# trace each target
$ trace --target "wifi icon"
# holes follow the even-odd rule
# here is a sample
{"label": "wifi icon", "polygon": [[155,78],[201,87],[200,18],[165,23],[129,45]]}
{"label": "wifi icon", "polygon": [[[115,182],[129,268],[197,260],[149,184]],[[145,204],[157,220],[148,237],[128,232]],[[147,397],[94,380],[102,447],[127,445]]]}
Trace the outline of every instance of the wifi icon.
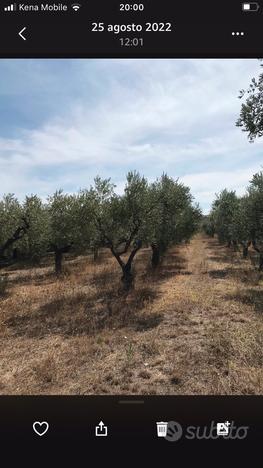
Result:
{"label": "wifi icon", "polygon": [[74,11],[78,11],[80,9],[81,5],[82,4],[75,3],[71,5],[71,6]]}

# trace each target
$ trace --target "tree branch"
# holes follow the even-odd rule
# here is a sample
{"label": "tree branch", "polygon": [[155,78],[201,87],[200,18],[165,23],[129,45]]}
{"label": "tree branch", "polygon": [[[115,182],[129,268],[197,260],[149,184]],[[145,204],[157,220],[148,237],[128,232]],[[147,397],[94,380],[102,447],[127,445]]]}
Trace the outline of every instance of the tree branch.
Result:
{"label": "tree branch", "polygon": [[8,239],[0,249],[0,255],[3,256],[4,252],[14,243],[22,238],[26,233],[29,228],[29,223],[26,217],[22,217],[22,221],[24,222],[24,226],[19,226],[15,231],[12,236]]}
{"label": "tree branch", "polygon": [[137,252],[141,249],[142,245],[142,241],[140,239],[137,243],[136,247],[133,249],[126,264],[127,265],[131,265],[132,262]]}

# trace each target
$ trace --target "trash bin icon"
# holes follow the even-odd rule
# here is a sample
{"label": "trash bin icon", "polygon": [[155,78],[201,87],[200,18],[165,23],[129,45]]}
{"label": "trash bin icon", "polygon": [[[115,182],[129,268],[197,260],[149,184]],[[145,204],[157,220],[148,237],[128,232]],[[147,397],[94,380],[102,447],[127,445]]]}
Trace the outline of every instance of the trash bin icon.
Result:
{"label": "trash bin icon", "polygon": [[165,437],[167,436],[167,432],[168,422],[159,422],[155,423],[157,424],[157,433],[158,437]]}

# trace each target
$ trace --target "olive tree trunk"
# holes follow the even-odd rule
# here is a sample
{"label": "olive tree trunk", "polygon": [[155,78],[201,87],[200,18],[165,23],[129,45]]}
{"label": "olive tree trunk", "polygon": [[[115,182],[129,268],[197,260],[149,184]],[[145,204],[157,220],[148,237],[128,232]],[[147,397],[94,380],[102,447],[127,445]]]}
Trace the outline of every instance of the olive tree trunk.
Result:
{"label": "olive tree trunk", "polygon": [[129,291],[131,288],[133,284],[134,278],[134,272],[132,271],[132,267],[133,261],[137,253],[140,249],[142,247],[142,243],[141,241],[137,241],[133,249],[130,254],[128,259],[126,263],[121,259],[121,254],[117,253],[115,249],[111,245],[111,251],[114,256],[118,262],[120,266],[122,271],[122,275],[121,279],[123,283],[124,289],[125,291]]}
{"label": "olive tree trunk", "polygon": [[63,255],[71,250],[71,245],[66,245],[68,246],[61,247],[53,246],[54,250],[55,264],[55,271],[56,275],[60,276],[62,273],[63,267],[62,269],[63,261]]}
{"label": "olive tree trunk", "polygon": [[159,265],[160,261],[160,250],[157,244],[156,243],[152,243],[151,245],[152,251],[152,257],[151,259],[152,267],[155,268]]}
{"label": "olive tree trunk", "polygon": [[263,249],[262,245],[259,246],[256,241],[254,241],[252,242],[254,250],[258,252],[259,254],[259,262],[258,267],[259,271],[263,271]]}

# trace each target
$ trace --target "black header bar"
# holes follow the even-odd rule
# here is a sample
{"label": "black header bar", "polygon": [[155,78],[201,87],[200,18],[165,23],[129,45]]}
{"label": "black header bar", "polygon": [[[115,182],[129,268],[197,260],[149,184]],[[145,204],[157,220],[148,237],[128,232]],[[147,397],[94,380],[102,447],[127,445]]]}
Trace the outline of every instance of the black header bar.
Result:
{"label": "black header bar", "polygon": [[259,2],[244,2],[237,0],[226,0],[219,2],[208,0],[197,1],[159,0],[110,0],[106,1],[88,0],[53,2],[14,2],[10,0],[1,1],[0,15],[0,57],[16,57],[99,58],[138,58],[225,57],[245,57],[258,58],[263,56],[263,4]]}

